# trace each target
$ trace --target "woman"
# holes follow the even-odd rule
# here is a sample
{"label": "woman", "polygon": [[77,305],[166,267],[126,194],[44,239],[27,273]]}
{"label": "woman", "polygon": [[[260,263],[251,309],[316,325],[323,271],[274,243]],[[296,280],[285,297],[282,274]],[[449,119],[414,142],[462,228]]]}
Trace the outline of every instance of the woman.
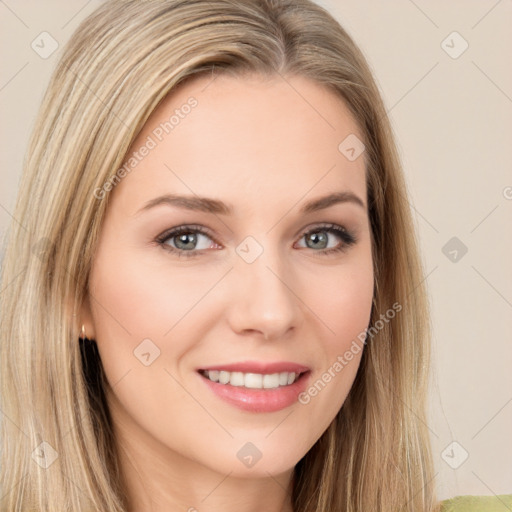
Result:
{"label": "woman", "polygon": [[28,155],[3,270],[2,281],[2,510],[98,510],[138,512],[167,510],[368,511],[438,511],[425,415],[428,362],[428,318],[423,279],[402,175],[382,101],[364,58],[347,34],[324,10],[305,0],[113,1],[103,4],[78,29],[63,54],[44,99]]}

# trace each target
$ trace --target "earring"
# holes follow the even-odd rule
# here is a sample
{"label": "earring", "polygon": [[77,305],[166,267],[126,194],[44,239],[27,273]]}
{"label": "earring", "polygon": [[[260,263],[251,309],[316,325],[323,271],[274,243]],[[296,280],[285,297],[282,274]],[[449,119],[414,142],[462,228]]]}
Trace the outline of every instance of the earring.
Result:
{"label": "earring", "polygon": [[81,331],[81,338],[79,338],[83,341],[87,340],[85,332],[85,328],[84,324],[82,324]]}

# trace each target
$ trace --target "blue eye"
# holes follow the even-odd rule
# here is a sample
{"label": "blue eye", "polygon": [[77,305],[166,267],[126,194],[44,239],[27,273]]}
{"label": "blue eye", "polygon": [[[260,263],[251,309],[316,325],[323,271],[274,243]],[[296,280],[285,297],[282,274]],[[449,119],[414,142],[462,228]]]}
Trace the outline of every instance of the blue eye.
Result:
{"label": "blue eye", "polygon": [[[192,257],[199,256],[202,250],[209,249],[218,249],[222,247],[214,241],[208,229],[198,225],[183,225],[168,230],[159,236],[155,241],[165,249],[181,257]],[[347,250],[349,247],[357,242],[356,237],[341,226],[334,224],[327,224],[315,227],[303,233],[299,240],[305,240],[305,245],[297,245],[301,248],[311,249],[315,252],[319,253],[323,255]]]}
{"label": "blue eye", "polygon": [[184,256],[188,257],[197,255],[197,251],[205,249],[212,248],[212,244],[217,245],[210,237],[207,230],[201,226],[180,226],[167,231],[158,237],[156,241],[166,249]]}
{"label": "blue eye", "polygon": [[[355,237],[344,228],[335,224],[324,225],[318,226],[306,232],[302,235],[301,240],[305,239],[305,247],[308,248],[313,249],[317,252],[324,254],[347,250],[348,247],[356,243]],[[335,242],[337,238],[339,242]]]}

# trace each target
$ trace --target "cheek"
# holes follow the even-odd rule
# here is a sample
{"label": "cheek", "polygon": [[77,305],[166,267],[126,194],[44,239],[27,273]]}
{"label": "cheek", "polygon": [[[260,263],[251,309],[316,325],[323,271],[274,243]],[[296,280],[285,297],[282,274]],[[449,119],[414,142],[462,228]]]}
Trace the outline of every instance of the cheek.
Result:
{"label": "cheek", "polygon": [[134,250],[130,255],[128,250],[122,254],[114,250],[100,252],[91,273],[90,287],[94,305],[93,309],[97,337],[106,341],[130,338],[133,342],[151,336],[161,340],[201,299],[218,277],[203,270],[193,271],[189,269],[172,268],[166,261],[165,256],[155,258],[154,251],[160,250],[156,248],[147,256],[138,254]]}
{"label": "cheek", "polygon": [[[95,329],[95,335],[107,375],[115,380],[140,361],[135,360],[134,352],[144,340],[150,339],[164,356],[169,355],[176,360],[187,348],[187,337],[181,336],[177,338],[175,334],[182,325],[182,320],[192,315],[195,306],[207,291],[216,276],[202,276],[198,273],[186,272],[176,269],[172,272],[166,267],[164,258],[156,264],[154,258],[150,259],[127,250],[123,252],[112,250],[99,251],[91,272],[90,289],[92,298],[91,305]],[[167,354],[169,347],[172,347],[172,354]]]}
{"label": "cheek", "polygon": [[329,275],[323,274],[316,280],[316,286],[310,290],[305,301],[317,315],[320,323],[324,326],[320,340],[323,355],[321,367],[299,400],[306,410],[317,419],[316,431],[320,432],[326,429],[341,407],[351,388],[358,370],[364,348],[365,331],[369,324],[372,304],[374,283],[371,258],[363,256],[357,263],[335,268]]}
{"label": "cheek", "polygon": [[338,283],[334,279],[325,285],[325,293],[317,299],[321,306],[321,310],[325,319],[325,323],[334,331],[333,338],[342,341],[349,335],[353,335],[355,330],[366,328],[369,320],[371,308],[373,292],[373,280],[366,275],[362,276],[349,275]]}
{"label": "cheek", "polygon": [[324,339],[326,352],[331,355],[337,354],[347,346],[368,327],[371,311],[374,287],[373,272],[371,257],[365,256],[354,258],[355,262],[335,268],[330,272],[324,272],[316,277],[314,287],[310,287],[307,296],[307,302],[323,324],[325,328],[325,335]]}
{"label": "cheek", "polygon": [[209,317],[198,323],[197,305],[218,277],[215,272],[193,272],[170,268],[164,258],[155,263],[155,259],[126,250],[124,254],[111,248],[108,252],[105,248],[98,255],[91,273],[90,290],[94,299],[91,304],[98,348],[107,380],[114,391],[115,398],[110,405],[116,408],[117,418],[135,420],[151,432],[157,417],[160,426],[172,425],[178,409],[192,406],[190,397],[174,379],[181,360],[194,344],[197,335],[207,328]]}

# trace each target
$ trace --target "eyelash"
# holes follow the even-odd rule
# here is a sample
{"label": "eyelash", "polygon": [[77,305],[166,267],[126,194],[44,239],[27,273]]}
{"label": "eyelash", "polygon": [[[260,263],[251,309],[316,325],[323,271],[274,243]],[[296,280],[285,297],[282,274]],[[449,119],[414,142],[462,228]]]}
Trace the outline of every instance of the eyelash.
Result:
{"label": "eyelash", "polygon": [[[182,234],[194,234],[198,233],[206,236],[216,243],[208,229],[199,225],[182,225],[168,230],[157,237],[154,241],[164,249],[181,257],[195,257],[200,255],[203,250],[191,250],[189,251],[175,248],[164,242]],[[335,247],[316,251],[317,250],[311,249],[315,252],[325,255],[344,252],[351,246],[357,243],[357,238],[343,227],[335,224],[325,224],[316,226],[302,233],[299,240],[310,234],[324,231],[325,232],[337,235],[342,241],[341,244]]]}

